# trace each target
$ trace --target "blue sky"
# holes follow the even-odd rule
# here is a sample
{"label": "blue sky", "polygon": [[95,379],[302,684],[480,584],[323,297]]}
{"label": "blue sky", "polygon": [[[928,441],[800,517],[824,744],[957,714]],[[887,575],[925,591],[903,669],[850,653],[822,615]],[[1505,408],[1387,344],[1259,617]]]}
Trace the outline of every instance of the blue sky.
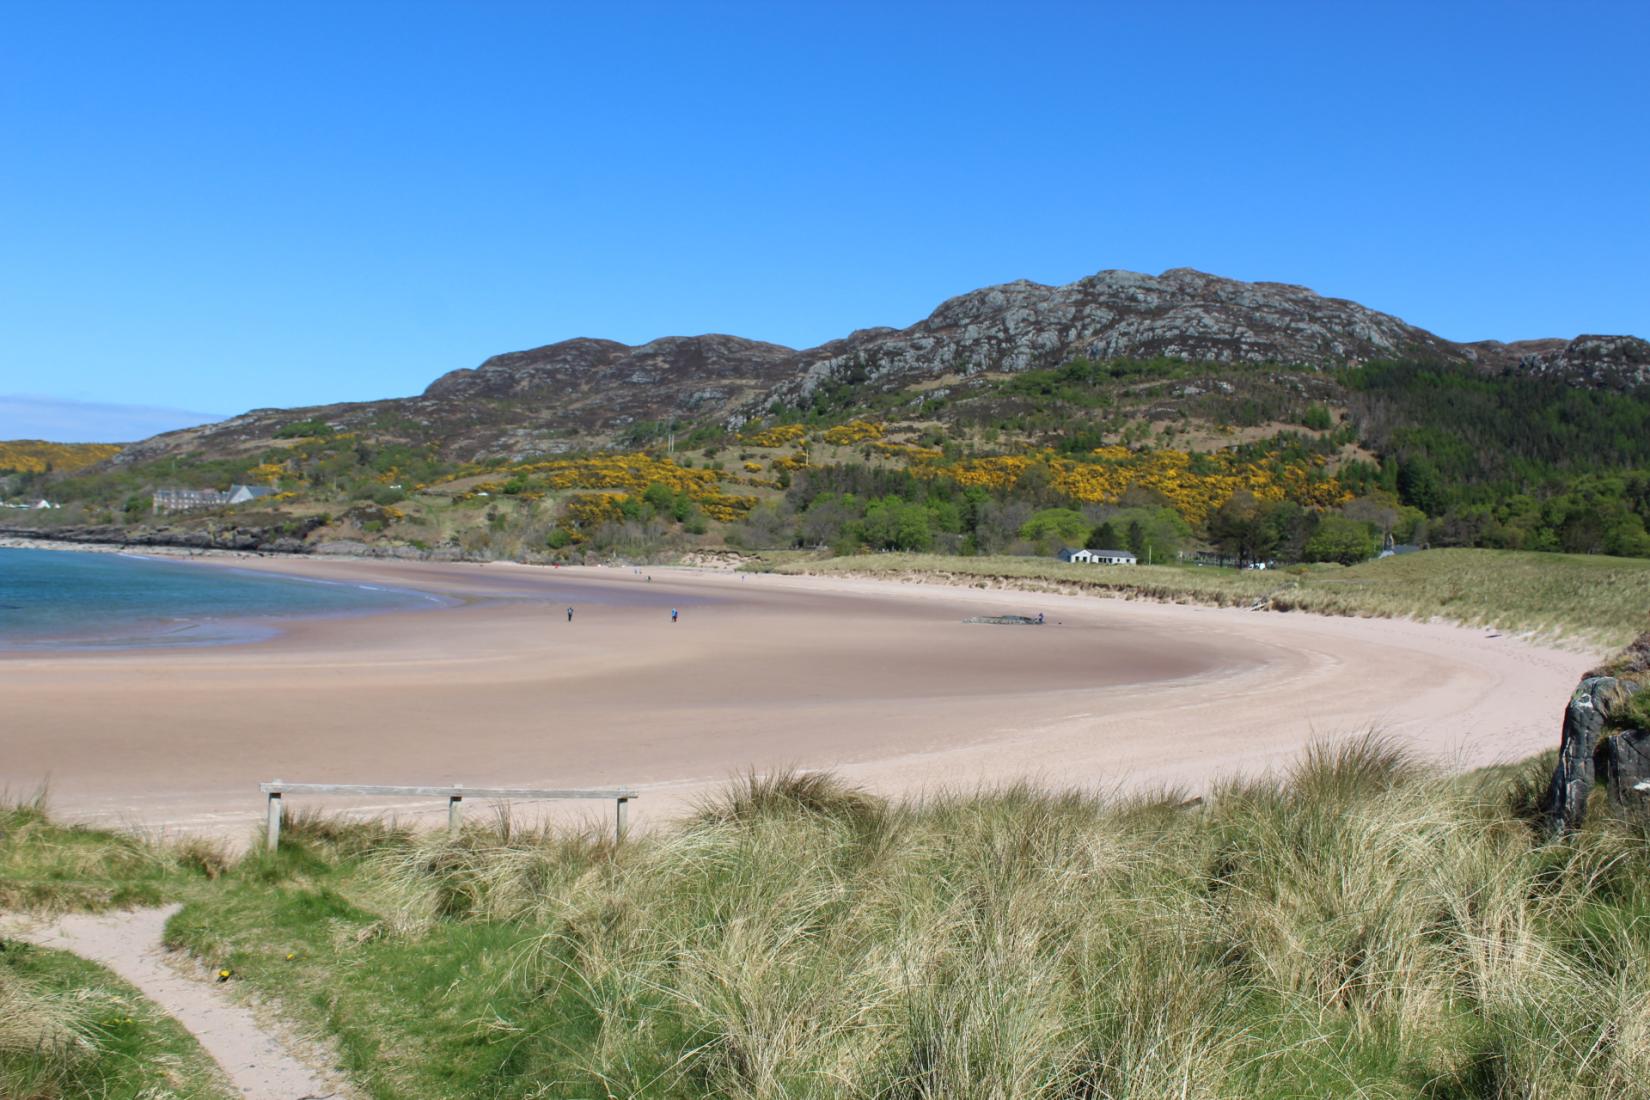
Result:
{"label": "blue sky", "polygon": [[[797,4],[285,3],[9,4],[0,25],[0,436],[69,436],[84,402],[86,434],[146,435],[159,408],[185,421],[211,413],[416,393],[437,375],[497,353],[589,334],[627,341],[718,330],[803,347],[870,325],[909,325],[951,294],[1020,277],[1058,284],[1110,266],[1152,272],[1187,265],[1234,277],[1294,282],[1383,309],[1456,340],[1650,331],[1650,4]],[[124,430],[110,407],[147,406]]]}

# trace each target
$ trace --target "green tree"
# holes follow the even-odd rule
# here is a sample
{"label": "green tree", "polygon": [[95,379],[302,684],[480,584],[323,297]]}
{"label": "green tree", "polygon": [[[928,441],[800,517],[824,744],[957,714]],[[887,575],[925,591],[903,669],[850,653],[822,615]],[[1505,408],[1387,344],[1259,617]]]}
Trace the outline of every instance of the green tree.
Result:
{"label": "green tree", "polygon": [[1138,520],[1134,520],[1129,523],[1127,530],[1127,541],[1129,551],[1135,555],[1137,559],[1145,559],[1147,550],[1147,541],[1142,524]]}
{"label": "green tree", "polygon": [[1330,411],[1324,406],[1320,404],[1315,404],[1308,407],[1301,419],[1301,423],[1309,429],[1319,431],[1327,431],[1334,425]]}
{"label": "green tree", "polygon": [[866,544],[877,549],[917,551],[928,549],[932,545],[933,536],[928,509],[919,504],[905,501],[894,495],[870,502],[860,527]]}
{"label": "green tree", "polygon": [[1315,530],[1305,544],[1303,557],[1308,561],[1321,562],[1337,562],[1348,565],[1369,559],[1376,551],[1376,540],[1370,525],[1338,514],[1331,513],[1322,516]]}
{"label": "green tree", "polygon": [[1078,511],[1063,507],[1041,509],[1021,526],[1019,535],[1022,539],[1040,544],[1057,541],[1063,544],[1070,544],[1082,541],[1089,532],[1090,524]]}
{"label": "green tree", "polygon": [[1436,466],[1426,457],[1419,456],[1399,461],[1397,475],[1397,491],[1403,503],[1419,508],[1428,515],[1439,515],[1445,508],[1445,497],[1441,479]]}
{"label": "green tree", "polygon": [[1093,550],[1108,549],[1120,549],[1118,534],[1115,527],[1109,520],[1096,526],[1090,534],[1085,544],[1086,548]]}
{"label": "green tree", "polygon": [[1210,538],[1224,553],[1236,558],[1240,566],[1263,559],[1270,555],[1276,546],[1277,533],[1263,504],[1246,489],[1234,494],[1211,515],[1207,525]]}

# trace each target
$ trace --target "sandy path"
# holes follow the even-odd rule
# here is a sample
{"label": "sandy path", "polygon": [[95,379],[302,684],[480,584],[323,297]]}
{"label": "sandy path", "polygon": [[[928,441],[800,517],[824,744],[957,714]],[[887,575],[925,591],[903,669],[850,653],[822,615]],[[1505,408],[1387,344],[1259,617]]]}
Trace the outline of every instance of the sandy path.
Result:
{"label": "sandy path", "polygon": [[180,907],[170,907],[63,916],[48,926],[22,929],[13,935],[42,947],[68,951],[105,966],[136,988],[193,1034],[204,1049],[223,1069],[234,1089],[249,1100],[316,1100],[343,1095],[339,1086],[295,1057],[276,1037],[263,1029],[251,1012],[213,984],[188,973],[172,959],[161,943],[165,923]]}
{"label": "sandy path", "polygon": [[[49,779],[55,812],[82,820],[249,836],[261,813],[258,780],[534,786],[641,786],[645,796],[631,808],[637,827],[672,816],[738,771],[828,767],[875,790],[894,795],[1023,779],[1095,787],[1175,784],[1198,790],[1220,777],[1279,765],[1310,739],[1377,727],[1428,755],[1463,766],[1519,758],[1554,744],[1567,693],[1597,655],[1546,648],[1466,628],[833,578],[718,575],[676,570],[568,569],[272,558],[232,565],[442,592],[466,602],[456,609],[295,624],[274,642],[212,649],[0,656],[1,786],[23,794]],[[965,626],[966,616],[1043,611],[1047,627]],[[605,816],[611,808],[563,806],[561,813]]]}

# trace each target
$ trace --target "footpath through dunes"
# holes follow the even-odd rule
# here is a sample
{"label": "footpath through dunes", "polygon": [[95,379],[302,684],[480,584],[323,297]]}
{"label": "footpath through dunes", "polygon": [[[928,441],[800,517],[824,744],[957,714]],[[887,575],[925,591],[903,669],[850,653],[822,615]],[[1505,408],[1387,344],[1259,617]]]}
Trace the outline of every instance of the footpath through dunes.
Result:
{"label": "footpath through dunes", "polygon": [[[1430,755],[1464,765],[1515,759],[1553,745],[1563,699],[1596,655],[1546,648],[1477,630],[1399,621],[1341,619],[872,581],[648,570],[271,559],[232,564],[439,592],[462,602],[447,610],[289,623],[275,641],[211,649],[10,655],[0,660],[7,744],[0,786],[23,792],[49,781],[53,811],[66,818],[247,836],[261,815],[259,780],[532,787],[638,786],[633,825],[676,814],[733,773],[794,767],[835,769],[849,780],[890,795],[1031,779],[1048,785],[1204,785],[1213,778],[1290,759],[1308,739],[1378,728]],[[966,625],[966,617],[1041,613],[1045,626]],[[367,808],[440,813],[431,801],[374,800]],[[606,815],[610,807],[561,804],[549,813]]]}

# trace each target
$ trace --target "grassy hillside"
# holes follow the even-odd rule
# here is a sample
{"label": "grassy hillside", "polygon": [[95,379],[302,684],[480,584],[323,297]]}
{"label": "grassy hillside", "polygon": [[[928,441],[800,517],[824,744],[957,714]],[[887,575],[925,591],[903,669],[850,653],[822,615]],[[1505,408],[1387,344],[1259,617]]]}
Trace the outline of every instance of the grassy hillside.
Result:
{"label": "grassy hillside", "polygon": [[825,559],[778,559],[766,567],[778,572],[917,579],[979,587],[992,586],[1279,610],[1302,610],[1323,614],[1444,620],[1554,638],[1571,638],[1606,647],[1619,647],[1650,628],[1650,560],[1442,548],[1348,567],[1325,565],[1279,571],[1243,571],[1182,566],[1105,567],[1017,557],[966,557],[901,554],[862,555]]}
{"label": "grassy hillside", "polygon": [[270,539],[349,540],[480,558],[659,558],[706,547],[881,549],[969,554],[1046,553],[1060,541],[1112,540],[1162,561],[1207,546],[1244,560],[1358,561],[1384,542],[1650,557],[1650,386],[1622,390],[1438,363],[1377,363],[1350,371],[1155,360],[1094,362],[1078,359],[1057,368],[895,382],[848,375],[827,379],[801,403],[773,406],[740,427],[686,419],[626,422],[609,452],[538,453],[555,439],[478,450],[475,409],[452,422],[383,413],[343,427],[313,416],[242,423],[225,438],[188,436],[93,467],[0,462],[0,497],[48,496],[66,507],[30,519],[32,523],[221,531],[253,522],[233,507],[165,518],[150,515],[150,493],[158,487],[223,488],[234,482],[273,486],[280,494],[259,503]]}
{"label": "grassy hillside", "polygon": [[[1224,786],[1199,804],[1175,794],[1123,800],[1019,788],[891,805],[815,775],[738,783],[688,821],[624,844],[471,822],[459,838],[312,818],[292,823],[279,854],[212,861],[155,851],[167,894],[187,902],[168,937],[235,976],[230,988],[279,1002],[287,1013],[333,1037],[363,1095],[376,1098],[561,1097],[1223,1097],[1650,1097],[1650,845],[1644,829],[1600,816],[1575,838],[1544,844],[1531,818],[1550,760],[1469,776],[1435,776],[1375,740],[1308,751],[1286,777]],[[65,830],[0,833],[9,872],[36,901],[50,901],[51,854]],[[65,900],[113,896],[131,864],[87,862]],[[83,833],[71,842],[126,851],[126,842]]]}

